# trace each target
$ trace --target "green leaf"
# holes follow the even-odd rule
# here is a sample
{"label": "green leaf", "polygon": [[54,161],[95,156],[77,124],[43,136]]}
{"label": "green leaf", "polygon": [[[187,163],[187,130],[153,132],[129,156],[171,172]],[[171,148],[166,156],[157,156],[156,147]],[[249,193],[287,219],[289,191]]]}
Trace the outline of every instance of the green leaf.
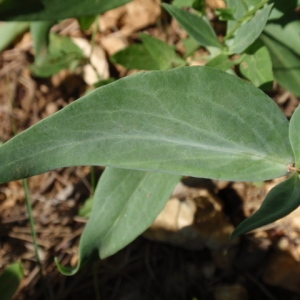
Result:
{"label": "green leaf", "polygon": [[185,53],[184,57],[186,58],[190,56],[196,52],[200,47],[200,45],[195,39],[191,37],[187,37],[186,39],[182,40],[183,44],[185,48]]}
{"label": "green leaf", "polygon": [[264,90],[271,90],[272,88],[273,78],[272,63],[270,55],[267,49],[261,41],[258,40],[248,48],[243,56],[243,59],[240,65],[240,70],[243,76],[251,81],[256,87],[260,87]]}
{"label": "green leaf", "polygon": [[268,49],[272,60],[274,76],[277,81],[286,89],[298,96],[300,96],[300,55],[296,54],[293,50],[289,49],[287,46],[263,33],[260,38],[264,42]]}
{"label": "green leaf", "polygon": [[49,44],[48,51],[45,56],[41,51],[40,53],[39,60],[33,64],[30,68],[32,72],[35,76],[42,77],[49,77],[57,73],[61,70],[78,64],[85,59],[85,57],[82,51],[69,37],[65,36],[60,36],[55,34],[51,34]]}
{"label": "green leaf", "polygon": [[175,0],[172,2],[172,6],[173,5],[180,8],[187,7],[191,7],[195,9],[196,10],[201,11],[201,12],[205,10],[206,5],[205,0]]}
{"label": "green leaf", "polygon": [[148,228],[153,222],[157,216],[164,207],[180,178],[181,177],[167,174],[145,172],[111,168],[107,168],[101,177],[95,192],[93,209],[88,222],[81,237],[79,248],[79,262],[77,268],[69,268],[63,267],[58,264],[60,271],[66,275],[73,275],[92,258],[95,251],[103,259],[115,253],[127,245]]}
{"label": "green leaf", "polygon": [[270,12],[273,5],[268,5],[261,10],[259,10],[256,14],[250,21],[243,24],[241,26],[237,31],[233,39],[228,41],[229,51],[237,54],[242,52],[252,44],[259,36],[263,30],[266,24]]}
{"label": "green leaf", "polygon": [[182,175],[217,179],[247,181],[258,181],[286,175],[287,165],[294,162],[293,154],[288,137],[288,121],[276,104],[261,91],[245,81],[216,69],[205,67],[184,67],[166,71],[143,72],[124,78],[100,88],[76,101],[53,115],[43,120],[4,144],[0,149],[0,183],[35,175],[57,168],[78,165],[97,165],[153,171],[158,171]]}
{"label": "green leaf", "polygon": [[36,66],[41,66],[47,58],[48,54],[49,40],[50,28],[56,23],[53,21],[37,21],[35,22],[31,22],[30,25],[30,30],[32,37],[34,45],[35,55],[35,62],[34,62]]}
{"label": "green leaf", "polygon": [[157,61],[152,57],[146,48],[145,45],[139,44],[134,44],[124,49],[119,51],[112,56],[111,55],[110,59],[113,63],[117,63],[124,66],[126,69],[149,70],[159,70],[159,65]]}
{"label": "green leaf", "polygon": [[130,0],[89,0],[81,1],[83,0],[30,0],[26,1],[14,0],[2,0],[0,3],[0,20],[9,21],[29,21],[58,20],[72,17],[91,16],[97,14],[101,14],[107,11],[130,2]]}
{"label": "green leaf", "polygon": [[262,3],[264,1],[260,0],[245,0],[241,1],[231,0],[226,0],[227,8],[225,9],[228,9],[232,11],[232,15],[234,20],[229,20],[227,23],[227,34],[237,25],[239,21],[243,19],[243,17],[258,5]]}
{"label": "green leaf", "polygon": [[93,84],[94,87],[96,88],[101,87],[108,84],[113,82],[117,80],[116,78],[112,77],[110,77],[110,78],[102,80],[99,81]]}
{"label": "green leaf", "polygon": [[19,263],[13,263],[5,269],[4,274],[3,272],[0,276],[0,288],[1,300],[11,300],[14,294],[18,288],[20,284],[23,277],[23,269],[21,264]]}
{"label": "green leaf", "polygon": [[248,11],[248,8],[246,3],[244,2],[246,1],[227,0],[226,3],[227,5],[227,9],[231,9],[233,12],[233,18],[236,20],[229,20],[227,23],[227,35],[231,30],[235,29],[234,28],[237,24],[237,20],[241,19]]}
{"label": "green leaf", "polygon": [[93,24],[97,17],[97,15],[94,15],[90,16],[86,16],[78,17],[78,21],[82,30],[89,30],[92,24]]}
{"label": "green leaf", "polygon": [[93,197],[89,197],[91,198],[86,199],[84,204],[81,208],[78,213],[78,215],[82,217],[87,218],[89,217],[92,210],[93,201]]}
{"label": "green leaf", "polygon": [[300,170],[300,137],[299,133],[300,123],[300,107],[299,105],[293,114],[292,117],[290,121],[289,132],[289,136],[292,148],[294,152],[296,168],[299,168]]}
{"label": "green leaf", "polygon": [[235,14],[236,9],[234,8],[219,8],[215,10],[216,15],[218,15],[220,20],[225,21],[231,20],[235,20],[234,14]]}
{"label": "green leaf", "polygon": [[216,68],[221,70],[226,71],[236,64],[237,62],[234,61],[229,58],[228,55],[222,53],[220,54],[209,61],[206,65],[208,67]]}
{"label": "green leaf", "polygon": [[204,14],[205,14],[206,5],[206,1],[204,0],[194,0],[192,4],[192,8]]}
{"label": "green leaf", "polygon": [[300,205],[300,184],[299,175],[295,172],[290,178],[274,187],[269,193],[258,211],[253,214],[253,215],[242,222],[233,232],[232,237],[235,237],[260,227],[266,225],[286,216],[294,210]]}
{"label": "green leaf", "polygon": [[293,51],[300,56],[300,21],[298,16],[294,12],[291,14],[289,14],[279,20],[275,22],[270,23],[265,27],[264,31],[267,35],[284,45],[288,48]]}
{"label": "green leaf", "polygon": [[1,35],[0,44],[0,52],[1,52],[7,48],[17,37],[26,31],[29,27],[29,23],[27,22],[7,22],[0,25],[0,37]]}
{"label": "green leaf", "polygon": [[281,0],[272,0],[269,2],[274,3],[274,4],[273,8],[269,17],[269,21],[270,20],[278,19],[294,11],[299,4],[300,2],[296,0],[283,1]]}
{"label": "green leaf", "polygon": [[219,41],[209,21],[205,17],[201,17],[195,14],[185,11],[174,6],[170,5],[164,3],[163,6],[180,24],[192,37],[202,45],[207,46],[211,46],[219,48],[223,47]]}
{"label": "green leaf", "polygon": [[172,3],[172,5],[176,6],[180,8],[187,7],[192,7],[194,0],[174,0]]}
{"label": "green leaf", "polygon": [[123,50],[120,51],[111,57],[111,62],[118,63],[124,66],[128,69],[153,70],[165,70],[176,67],[185,65],[185,61],[179,57],[175,50],[175,47],[169,45],[164,42],[149,35],[145,34],[140,35],[143,45],[135,44],[132,45]]}
{"label": "green leaf", "polygon": [[140,34],[141,39],[152,59],[155,60],[158,65],[160,70],[167,70],[176,67],[185,65],[185,61],[179,57],[175,50],[175,47],[169,45],[164,42],[149,35],[145,34]]}

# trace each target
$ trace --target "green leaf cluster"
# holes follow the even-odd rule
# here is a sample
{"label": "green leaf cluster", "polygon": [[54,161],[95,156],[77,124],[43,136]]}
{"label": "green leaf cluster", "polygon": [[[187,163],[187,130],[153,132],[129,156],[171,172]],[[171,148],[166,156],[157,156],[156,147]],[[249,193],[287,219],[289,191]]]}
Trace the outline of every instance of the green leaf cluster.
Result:
{"label": "green leaf cluster", "polygon": [[160,40],[149,35],[145,34],[141,34],[140,37],[143,44],[134,44],[118,52],[111,57],[111,61],[122,65],[128,69],[151,70],[167,70],[172,68],[181,66],[185,65],[185,61],[179,57],[175,50],[174,46],[171,46]]}

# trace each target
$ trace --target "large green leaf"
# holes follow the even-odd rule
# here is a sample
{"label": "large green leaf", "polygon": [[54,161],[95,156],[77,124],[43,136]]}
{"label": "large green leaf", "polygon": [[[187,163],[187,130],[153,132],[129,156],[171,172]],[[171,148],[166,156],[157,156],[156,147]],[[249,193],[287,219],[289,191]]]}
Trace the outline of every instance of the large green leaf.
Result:
{"label": "large green leaf", "polygon": [[298,106],[298,107],[293,114],[290,123],[289,132],[289,136],[292,147],[294,152],[296,166],[299,170],[300,168],[300,136],[299,132],[300,126],[300,106]]}
{"label": "large green leaf", "polygon": [[86,16],[90,15],[101,14],[109,10],[127,3],[132,0],[92,0],[84,0],[86,1],[78,0],[30,0],[26,1],[14,0],[0,0],[0,20],[15,21],[27,21],[50,20],[56,20],[74,17]]}
{"label": "large green leaf", "polygon": [[23,277],[23,269],[21,263],[16,262],[12,264],[6,268],[4,272],[0,275],[0,288],[1,300],[11,300],[14,294],[17,290],[20,284]]}
{"label": "large green leaf", "polygon": [[202,45],[207,46],[211,46],[219,48],[223,47],[219,41],[212,27],[209,22],[205,17],[201,17],[197,15],[181,9],[177,7],[164,3],[163,6],[181,25],[192,37]]}
{"label": "large green leaf", "polygon": [[268,224],[286,216],[294,210],[300,205],[300,184],[299,175],[295,172],[289,179],[281,183],[276,186],[271,190],[262,204],[259,210],[250,217],[243,221],[235,230],[231,236],[234,237]]}
{"label": "large green leaf", "polygon": [[273,5],[268,5],[261,10],[259,10],[256,14],[250,21],[245,23],[241,25],[241,27],[237,30],[233,40],[228,41],[229,49],[232,53],[241,53],[253,43],[259,36],[263,30],[266,24],[270,12]]}
{"label": "large green leaf", "polygon": [[260,87],[264,90],[272,90],[273,77],[272,64],[271,58],[268,50],[260,40],[258,40],[248,48],[243,55],[243,59],[240,65],[240,70],[243,75],[253,83],[256,87]]}
{"label": "large green leaf", "polygon": [[103,259],[115,253],[130,243],[139,235],[145,231],[153,222],[157,216],[164,207],[180,177],[173,175],[111,168],[107,168],[101,178],[95,192],[92,212],[81,238],[79,248],[79,262],[77,268],[69,268],[58,265],[62,273],[66,275],[73,275],[84,265],[93,258],[95,251]]}
{"label": "large green leaf", "polygon": [[268,49],[272,59],[274,76],[277,81],[286,89],[298,96],[300,96],[300,56],[294,50],[289,48],[285,45],[271,37],[266,34],[262,34],[260,38],[264,42]]}
{"label": "large green leaf", "polygon": [[294,162],[293,155],[288,136],[288,121],[276,104],[260,90],[235,76],[227,74],[220,70],[204,67],[184,67],[166,71],[156,71],[136,74],[122,79],[98,89],[38,123],[9,141],[0,148],[0,183],[35,175],[57,168],[78,165],[99,165],[153,171],[159,171],[182,175],[229,180],[258,181],[286,175],[287,165]]}

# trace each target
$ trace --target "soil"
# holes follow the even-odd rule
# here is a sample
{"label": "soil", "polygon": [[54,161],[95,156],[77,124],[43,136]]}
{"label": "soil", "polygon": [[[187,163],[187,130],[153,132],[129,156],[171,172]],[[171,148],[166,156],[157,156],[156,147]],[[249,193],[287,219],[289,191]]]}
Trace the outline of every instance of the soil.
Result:
{"label": "soil", "polygon": [[[236,243],[224,248],[187,249],[184,245],[170,245],[169,241],[154,241],[142,236],[116,254],[86,267],[76,275],[69,277],[60,274],[54,262],[56,256],[63,265],[76,266],[78,259],[78,243],[87,219],[78,216],[78,211],[91,194],[90,167],[72,167],[53,171],[29,179],[31,197],[43,273],[41,277],[34,249],[22,181],[11,182],[0,186],[0,274],[11,263],[20,261],[24,269],[24,278],[13,299],[48,299],[78,299],[133,299],[176,299],[180,300],[225,299],[286,299],[300,299],[300,226],[298,210],[289,218],[244,236]],[[87,91],[88,87],[81,71],[72,72],[65,70],[47,79],[33,77],[28,68],[34,57],[30,33],[26,33],[0,55],[0,140],[5,143],[15,135],[76,100]],[[175,45],[179,53],[183,52],[181,39],[187,35],[178,24],[165,15],[149,0],[147,6],[147,17],[142,15],[140,10],[136,13],[138,17],[128,16],[128,11],[117,9],[103,17],[100,29],[96,36],[96,44],[104,48],[104,59],[111,77],[121,78],[132,73],[117,65],[110,64],[108,56],[136,40],[139,32],[146,32]],[[224,182],[201,181],[191,178],[185,178],[187,188],[212,190],[222,203],[222,215],[234,227],[259,207],[267,190],[274,185],[274,181],[253,184]],[[274,88],[269,94],[278,104],[289,118],[300,101],[275,83]],[[92,30],[81,31],[76,20],[69,19],[56,26],[53,30],[69,36],[91,40]],[[209,10],[220,37],[224,29]],[[200,48],[198,55],[203,54],[204,50]],[[103,168],[97,168],[100,175]]]}

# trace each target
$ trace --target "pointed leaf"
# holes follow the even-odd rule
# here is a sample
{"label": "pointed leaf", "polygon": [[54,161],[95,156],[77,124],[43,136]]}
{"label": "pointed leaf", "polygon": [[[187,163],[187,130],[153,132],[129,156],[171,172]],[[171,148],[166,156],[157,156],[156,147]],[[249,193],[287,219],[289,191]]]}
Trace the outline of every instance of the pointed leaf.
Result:
{"label": "pointed leaf", "polygon": [[269,193],[258,211],[253,214],[253,215],[242,222],[235,230],[232,235],[232,237],[235,237],[260,227],[266,225],[286,216],[294,210],[300,205],[300,184],[299,175],[295,172],[290,178],[274,187]]}
{"label": "pointed leaf", "polygon": [[256,87],[260,87],[264,90],[272,90],[273,77],[272,64],[271,58],[268,50],[261,41],[257,40],[256,42],[249,47],[243,55],[243,59],[240,65],[240,70],[243,75],[253,83]]}
{"label": "pointed leaf", "polygon": [[237,53],[237,54],[242,52],[252,44],[259,36],[263,30],[265,26],[272,7],[272,5],[267,5],[266,7],[258,11],[254,17],[248,22],[244,23],[237,31],[234,38],[229,46],[229,50],[233,53]]}
{"label": "pointed leaf", "polygon": [[180,24],[192,37],[202,45],[207,46],[213,46],[219,48],[223,47],[219,41],[212,27],[209,22],[205,17],[201,17],[195,14],[183,10],[171,5],[163,3],[163,6]]}
{"label": "pointed leaf", "polygon": [[295,160],[296,167],[300,169],[300,136],[299,132],[300,124],[300,107],[299,105],[293,114],[292,117],[290,121],[289,134],[290,141],[294,152]]}
{"label": "pointed leaf", "polygon": [[157,216],[164,207],[180,178],[179,176],[159,173],[154,173],[111,168],[107,168],[101,177],[94,196],[94,202],[91,215],[82,235],[79,247],[79,265],[75,268],[68,268],[58,265],[62,273],[66,275],[73,275],[94,256],[93,254],[98,252],[100,258],[105,258],[115,253],[127,245],[148,228],[153,222]]}
{"label": "pointed leaf", "polygon": [[88,0],[83,1],[81,0],[30,0],[26,1],[14,0],[2,0],[0,3],[0,20],[15,21],[27,21],[58,20],[72,17],[89,16],[97,14],[101,14],[116,7],[123,5],[131,1],[129,0]]}
{"label": "pointed leaf", "polygon": [[42,173],[60,167],[79,165],[99,165],[153,171],[169,172],[175,174],[227,180],[254,181],[264,180],[285,175],[287,166],[294,161],[288,135],[288,121],[274,101],[252,85],[236,77],[219,70],[206,67],[186,67],[165,71],[156,71],[136,74],[99,88],[18,135],[0,147],[0,179],[1,183]]}

